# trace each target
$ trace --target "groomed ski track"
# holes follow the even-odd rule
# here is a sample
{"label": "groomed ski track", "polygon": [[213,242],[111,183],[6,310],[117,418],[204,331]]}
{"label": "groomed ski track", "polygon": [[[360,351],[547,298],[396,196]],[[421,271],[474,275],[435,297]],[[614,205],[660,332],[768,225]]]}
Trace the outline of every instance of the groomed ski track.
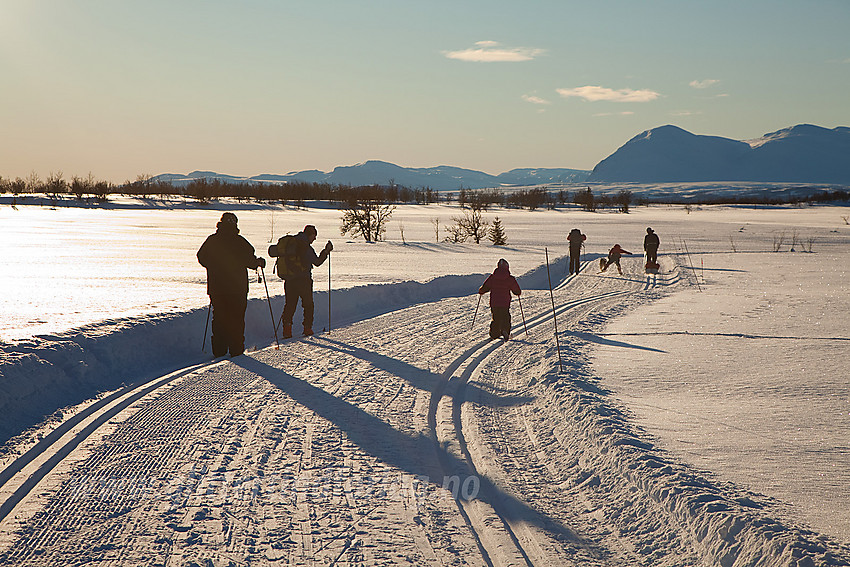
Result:
{"label": "groomed ski track", "polygon": [[579,276],[553,277],[561,359],[555,341],[549,290],[525,290],[513,309],[513,339],[507,342],[486,340],[490,314],[483,301],[474,329],[470,329],[475,296],[422,304],[236,358],[201,364],[113,394],[83,410],[0,474],[0,565],[475,565],[848,565],[814,534],[773,521],[765,504],[733,487],[715,485],[659,452],[609,399],[590,372],[587,358],[601,324],[623,310],[687,284],[688,273],[667,257],[658,276],[636,272],[596,274],[596,265],[586,263]]}

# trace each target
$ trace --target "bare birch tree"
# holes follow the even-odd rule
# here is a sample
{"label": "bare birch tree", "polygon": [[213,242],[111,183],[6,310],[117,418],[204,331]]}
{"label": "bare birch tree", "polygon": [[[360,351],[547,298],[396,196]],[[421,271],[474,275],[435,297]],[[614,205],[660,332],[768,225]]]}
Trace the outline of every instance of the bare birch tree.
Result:
{"label": "bare birch tree", "polygon": [[382,240],[387,225],[394,210],[395,206],[386,202],[382,195],[372,195],[370,191],[366,190],[353,194],[344,201],[342,223],[340,231],[342,235],[350,234],[355,237],[361,236],[368,242],[376,242]]}

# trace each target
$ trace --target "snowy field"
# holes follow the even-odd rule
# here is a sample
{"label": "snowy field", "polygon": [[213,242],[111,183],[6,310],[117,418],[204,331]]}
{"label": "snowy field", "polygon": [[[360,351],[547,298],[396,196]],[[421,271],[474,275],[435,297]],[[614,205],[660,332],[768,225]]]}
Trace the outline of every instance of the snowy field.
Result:
{"label": "snowy field", "polygon": [[[111,543],[78,559],[137,562],[159,557],[167,540],[170,566],[207,558],[215,566],[261,554],[269,564],[310,564],[304,559],[356,563],[355,542],[363,564],[850,565],[850,386],[844,366],[850,352],[847,264],[850,231],[848,207],[635,207],[629,215],[612,212],[492,210],[507,231],[508,247],[438,242],[434,218],[442,230],[460,210],[449,206],[401,206],[395,212],[384,243],[370,244],[339,236],[339,211],[218,204],[205,208],[119,201],[106,208],[0,207],[0,247],[5,266],[0,277],[0,400],[3,467],[10,467],[46,433],[124,385],[201,364],[130,407],[39,484],[40,497],[23,500],[0,526],[3,564],[54,565],[57,557],[105,538]],[[247,336],[255,352],[211,365],[201,349],[206,317],[205,275],[194,254],[225,209],[238,213],[240,230],[263,257],[270,242],[309,223],[318,226],[318,245],[333,239],[328,317],[328,265],[315,269],[317,331],[330,322],[334,331],[275,348],[264,284],[251,283]],[[48,536],[79,495],[80,479],[110,473],[121,438],[143,454],[152,436],[131,433],[162,422],[154,408],[171,397],[199,400],[168,432],[176,448],[154,464],[131,468],[133,499],[150,492],[146,506],[118,498],[91,507],[107,520],[78,525],[66,548]],[[514,339],[505,345],[485,341],[488,313],[483,303],[475,319],[476,289],[502,256],[521,279],[524,314],[513,304]],[[259,505],[221,489],[238,485],[233,476],[327,486],[331,495],[296,491],[299,496]],[[464,469],[479,497],[460,503],[427,494],[448,472]],[[567,278],[565,235],[575,226],[588,235],[582,274]],[[640,255],[646,226],[660,234],[661,274],[644,275]],[[598,273],[598,259],[616,242],[636,255],[623,258],[624,275]],[[365,478],[394,479],[374,505],[358,499],[357,482]],[[282,285],[268,266],[266,275],[275,316],[282,310]],[[197,470],[198,440],[207,456],[233,445],[226,458]],[[438,446],[438,466],[420,464],[424,444]],[[556,345],[551,316],[553,297],[559,314]],[[301,523],[283,530],[273,520],[281,516]],[[174,491],[191,494],[176,507]],[[544,248],[548,247],[552,267],[546,274]]]}

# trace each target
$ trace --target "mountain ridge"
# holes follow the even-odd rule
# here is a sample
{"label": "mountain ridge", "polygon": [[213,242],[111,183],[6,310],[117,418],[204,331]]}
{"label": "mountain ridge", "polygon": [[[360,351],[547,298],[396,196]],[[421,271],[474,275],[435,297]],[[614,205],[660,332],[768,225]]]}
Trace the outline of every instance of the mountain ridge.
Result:
{"label": "mountain ridge", "polygon": [[329,172],[313,169],[282,174],[266,173],[249,177],[242,177],[207,171],[194,171],[188,174],[160,174],[151,179],[181,185],[203,178],[230,183],[286,183],[295,181],[336,185],[397,185],[415,189],[424,188],[440,191],[594,182],[607,183],[743,182],[820,183],[850,185],[850,127],[841,126],[830,129],[810,124],[800,124],[765,134],[761,137],[743,141],[717,136],[694,134],[675,125],[667,124],[641,132],[595,166],[592,171],[567,168],[517,168],[495,175],[461,167],[442,165],[423,168],[405,167],[379,160],[370,160],[352,165],[338,166]]}
{"label": "mountain ridge", "polygon": [[330,173],[317,170],[294,171],[283,174],[264,174],[248,177],[241,177],[207,171],[194,171],[188,174],[165,173],[152,177],[151,182],[163,181],[178,185],[186,184],[198,179],[216,179],[225,182],[287,183],[297,181],[312,183],[327,183],[335,185],[351,185],[394,184],[411,188],[429,188],[439,191],[466,189],[479,189],[506,186],[536,185],[548,183],[584,182],[590,171],[566,168],[518,168],[496,175],[459,167],[442,165],[428,168],[410,168],[378,160],[369,160],[355,165],[335,167]]}
{"label": "mountain ridge", "polygon": [[594,167],[587,181],[594,182],[632,182],[645,183],[730,181],[825,183],[850,184],[850,127],[841,126],[831,129],[809,124],[800,124],[766,134],[759,138],[743,141],[720,137],[693,134],[677,126],[668,124],[638,134]]}

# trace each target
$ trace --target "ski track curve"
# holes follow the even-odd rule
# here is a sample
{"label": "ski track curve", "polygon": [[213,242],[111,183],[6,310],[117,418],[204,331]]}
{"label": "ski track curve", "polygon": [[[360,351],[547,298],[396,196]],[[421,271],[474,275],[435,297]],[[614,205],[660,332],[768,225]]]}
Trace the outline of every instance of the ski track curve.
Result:
{"label": "ski track curve", "polygon": [[[506,440],[497,427],[490,431],[497,436],[480,435],[481,427],[471,427],[464,415],[466,389],[470,379],[491,363],[501,365],[516,358],[509,353],[490,361],[497,349],[508,350],[536,345],[551,332],[553,320],[545,298],[532,298],[530,317],[527,321],[521,309],[522,325],[514,325],[514,339],[526,337],[525,341],[484,341],[471,348],[453,362],[442,375],[450,390],[446,396],[442,391],[435,391],[434,399],[446,399],[444,413],[451,411],[453,427],[441,430],[431,424],[442,447],[455,446],[466,464],[466,474],[481,479],[482,489],[488,497],[472,500],[458,499],[460,507],[469,509],[464,515],[486,551],[484,555],[490,565],[587,565],[597,563],[606,554],[592,543],[582,539],[566,526],[541,516],[506,490],[507,483],[492,484],[504,466],[492,466],[499,456],[511,460],[509,445],[492,439]],[[585,315],[595,304],[633,293],[637,288],[650,289],[658,284],[657,275],[652,274],[641,280],[630,278],[617,278],[627,282],[628,288],[612,290],[597,285],[588,293],[582,293],[578,298],[560,301],[555,307],[556,316],[576,319],[576,314]],[[573,275],[563,279],[554,289],[559,292],[567,288],[579,276]],[[492,451],[486,455],[481,451],[487,437],[491,440]],[[508,384],[507,388],[495,383],[496,390],[504,392],[516,390],[516,385]],[[432,416],[440,411],[439,404],[432,401],[429,419],[435,421]],[[523,466],[513,466],[513,471],[525,476]],[[524,407],[507,405],[510,413]],[[587,274],[590,262],[582,264],[582,271]],[[446,468],[447,475],[460,472]],[[611,282],[600,278],[594,283]],[[667,283],[676,281],[675,274]],[[481,408],[489,405],[478,403]],[[520,445],[527,444],[528,437]]]}
{"label": "ski track curve", "polygon": [[[513,338],[508,342],[485,340],[488,316],[470,330],[470,299],[460,298],[419,305],[240,357],[198,365],[110,395],[77,415],[0,473],[0,565],[102,564],[107,565],[602,565],[849,565],[850,551],[814,534],[773,521],[764,502],[733,487],[717,487],[683,466],[670,461],[630,425],[626,411],[611,405],[585,363],[599,326],[634,302],[649,301],[690,277],[670,259],[662,274],[595,274],[593,264],[584,263],[581,275],[556,278],[554,291],[524,290],[521,312],[513,308]],[[552,296],[558,320],[560,350],[554,340]]]}

